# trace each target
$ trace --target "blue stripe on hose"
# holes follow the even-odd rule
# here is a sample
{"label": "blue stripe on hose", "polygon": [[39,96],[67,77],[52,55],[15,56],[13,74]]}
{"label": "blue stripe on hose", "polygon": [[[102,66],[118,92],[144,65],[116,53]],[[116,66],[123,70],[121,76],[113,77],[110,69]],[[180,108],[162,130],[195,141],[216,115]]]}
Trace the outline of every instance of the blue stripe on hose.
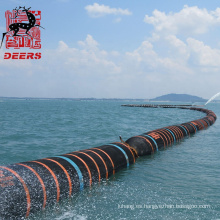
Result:
{"label": "blue stripe on hose", "polygon": [[158,152],[158,146],[156,142],[151,136],[144,134],[141,135],[148,137],[152,140],[153,140],[154,144],[155,142],[156,149]]}
{"label": "blue stripe on hose", "polygon": [[127,167],[129,167],[129,160],[127,155],[125,151],[120,147],[116,145],[112,144],[107,144],[113,146],[119,149],[124,155],[126,159],[127,163]]}
{"label": "blue stripe on hose", "polygon": [[207,121],[208,126],[210,126],[210,124],[208,120],[204,119],[203,119],[206,123]]}
{"label": "blue stripe on hose", "polygon": [[197,128],[193,123],[189,122],[188,123],[194,126],[197,132]]}
{"label": "blue stripe on hose", "polygon": [[182,128],[183,128],[186,134],[187,136],[188,134],[188,133],[184,127],[180,125],[178,125]]}
{"label": "blue stripe on hose", "polygon": [[203,123],[201,122],[203,121],[198,120],[202,123],[204,130],[205,128],[205,127]]}
{"label": "blue stripe on hose", "polygon": [[77,165],[70,159],[66,157],[62,156],[54,156],[60,158],[61,158],[67,161],[74,167],[78,174],[79,178],[80,186],[80,190],[83,190],[84,186],[83,181],[83,177],[82,173]]}
{"label": "blue stripe on hose", "polygon": [[174,139],[174,144],[176,141],[176,139],[174,134],[170,129],[164,128],[167,130],[171,133]]}

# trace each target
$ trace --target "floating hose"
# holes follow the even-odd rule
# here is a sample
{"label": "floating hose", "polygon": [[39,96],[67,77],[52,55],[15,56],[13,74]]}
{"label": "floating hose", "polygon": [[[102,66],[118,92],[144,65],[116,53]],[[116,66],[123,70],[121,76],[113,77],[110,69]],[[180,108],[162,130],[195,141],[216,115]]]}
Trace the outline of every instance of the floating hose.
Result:
{"label": "floating hose", "polygon": [[90,186],[95,182],[99,182],[103,179],[107,179],[116,172],[133,164],[138,156],[148,155],[153,153],[162,148],[166,148],[176,142],[178,142],[186,136],[190,136],[200,130],[205,129],[212,125],[215,121],[217,117],[212,111],[201,108],[190,107],[186,105],[177,106],[173,105],[123,105],[128,107],[179,108],[200,111],[206,113],[206,117],[177,125],[170,126],[158,129],[136,136],[130,138],[126,141],[116,142],[85,150],[76,151],[58,156],[4,166],[0,166],[0,217],[4,219],[18,219],[22,217],[27,217],[31,214],[44,209],[48,206],[56,204],[62,199],[70,197],[76,192],[81,190],[85,187]]}

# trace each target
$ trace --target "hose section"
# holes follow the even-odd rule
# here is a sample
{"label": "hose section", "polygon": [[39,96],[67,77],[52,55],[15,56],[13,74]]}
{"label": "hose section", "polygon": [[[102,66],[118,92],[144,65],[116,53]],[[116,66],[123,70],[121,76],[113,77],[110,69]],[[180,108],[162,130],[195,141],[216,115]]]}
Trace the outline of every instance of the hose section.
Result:
{"label": "hose section", "polygon": [[210,126],[216,121],[217,117],[213,111],[205,109],[194,107],[189,107],[185,105],[124,105],[122,106],[132,107],[159,108],[157,107],[164,108],[178,108],[185,109],[194,110],[206,113],[206,117],[177,125],[169,126],[151,131],[140,135],[129,138],[126,143],[137,151],[138,156],[148,155],[162,148],[166,149],[165,148],[177,142],[181,141],[184,137],[189,136],[189,137],[195,133],[200,130],[206,129]]}
{"label": "hose section", "polygon": [[71,197],[76,192],[81,190],[85,187],[90,186],[94,183],[106,179],[121,169],[129,166],[135,162],[135,155],[131,149],[125,143],[117,142],[89,149],[69,153],[58,156],[4,166],[0,166],[0,216],[4,219],[17,219],[23,217],[27,217],[31,214],[44,209],[48,206],[58,203],[61,199]]}

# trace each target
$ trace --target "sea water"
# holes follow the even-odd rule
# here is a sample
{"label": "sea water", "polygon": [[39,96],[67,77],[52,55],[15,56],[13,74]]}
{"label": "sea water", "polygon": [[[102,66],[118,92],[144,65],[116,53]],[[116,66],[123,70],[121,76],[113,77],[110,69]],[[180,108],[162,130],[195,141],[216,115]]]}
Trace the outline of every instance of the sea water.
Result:
{"label": "sea water", "polygon": [[[65,200],[55,207],[50,207],[43,212],[32,215],[29,219],[61,220],[76,219],[156,219],[165,219],[169,220],[184,219],[220,219],[220,195],[219,191],[220,179],[220,122],[218,118],[214,125],[166,149],[152,155],[138,158],[135,164],[126,169],[119,171],[116,175],[77,194],[70,199]],[[165,126],[179,124],[204,117],[205,113],[181,109],[145,108],[130,108],[120,106],[124,104],[143,104],[139,102],[99,100],[85,101],[50,99],[0,99],[0,165],[4,165],[54,156],[78,150],[99,146],[113,142],[119,141],[119,134],[125,141],[130,137]],[[213,110],[220,117],[220,103],[209,103],[206,108]]]}

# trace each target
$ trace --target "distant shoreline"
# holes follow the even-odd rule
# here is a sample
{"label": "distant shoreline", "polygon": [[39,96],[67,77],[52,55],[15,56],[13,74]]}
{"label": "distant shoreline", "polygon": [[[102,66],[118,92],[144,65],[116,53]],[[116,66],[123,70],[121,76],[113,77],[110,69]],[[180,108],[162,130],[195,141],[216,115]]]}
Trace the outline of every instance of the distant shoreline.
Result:
{"label": "distant shoreline", "polygon": [[[2,96],[1,98],[0,96],[0,100],[9,99],[14,100],[12,99],[19,100],[61,100],[78,101],[135,101],[150,102],[154,103],[171,102],[184,102],[188,103],[203,102],[207,101],[208,100],[204,99],[206,101],[194,100],[191,101],[187,100],[162,100],[148,99],[144,99],[126,98],[51,98],[33,97],[6,97]],[[220,103],[220,100],[213,100],[212,102],[216,103]]]}

